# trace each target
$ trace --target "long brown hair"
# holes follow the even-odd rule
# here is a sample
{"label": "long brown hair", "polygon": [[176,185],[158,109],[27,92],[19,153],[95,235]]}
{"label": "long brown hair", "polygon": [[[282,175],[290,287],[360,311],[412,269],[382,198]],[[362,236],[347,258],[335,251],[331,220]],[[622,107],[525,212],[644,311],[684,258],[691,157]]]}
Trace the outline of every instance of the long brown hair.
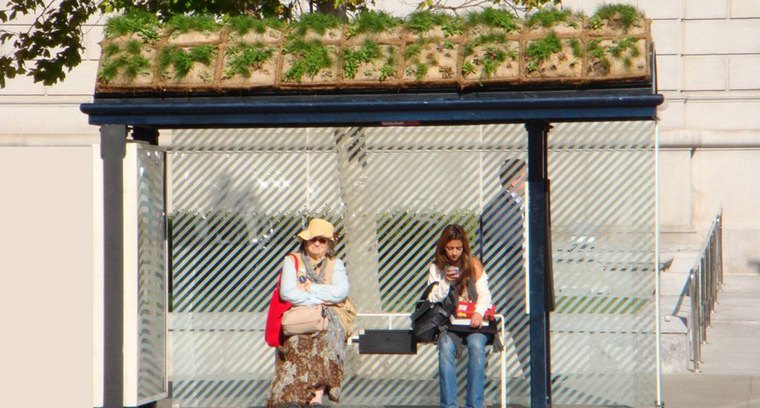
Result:
{"label": "long brown hair", "polygon": [[434,263],[442,274],[446,266],[450,264],[446,255],[445,248],[446,244],[452,241],[457,240],[461,241],[463,246],[462,254],[457,266],[460,268],[461,278],[457,284],[457,293],[461,293],[474,274],[474,269],[468,240],[466,232],[462,226],[457,224],[450,224],[443,229],[437,242]]}

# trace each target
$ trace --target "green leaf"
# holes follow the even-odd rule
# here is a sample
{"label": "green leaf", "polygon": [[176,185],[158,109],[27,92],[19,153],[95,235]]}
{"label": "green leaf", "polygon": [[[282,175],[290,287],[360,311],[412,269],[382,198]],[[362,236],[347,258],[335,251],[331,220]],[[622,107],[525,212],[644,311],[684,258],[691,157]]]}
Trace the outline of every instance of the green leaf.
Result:
{"label": "green leaf", "polygon": [[331,66],[333,62],[331,58],[328,47],[316,40],[306,42],[302,40],[291,40],[285,46],[285,52],[295,56],[293,64],[287,72],[285,72],[284,77],[287,81],[295,81],[300,82],[303,77],[307,75],[312,78],[316,76],[320,71]]}
{"label": "green leaf", "polygon": [[251,31],[253,31],[261,34],[265,32],[267,27],[278,29],[280,29],[285,25],[278,19],[272,18],[264,19],[260,19],[245,15],[229,16],[225,20],[224,25],[228,27],[234,32],[242,36]]}
{"label": "green leaf", "polygon": [[507,10],[503,9],[486,8],[481,11],[469,13],[467,17],[468,24],[473,25],[481,24],[490,27],[500,28],[508,32],[516,31],[519,27],[517,17]]}
{"label": "green leaf", "polygon": [[196,15],[192,16],[184,15],[173,15],[166,24],[168,30],[173,33],[186,33],[190,31],[209,32],[217,32],[221,27],[212,16],[206,15]]}
{"label": "green leaf", "polygon": [[174,69],[175,75],[175,79],[180,79],[185,77],[190,71],[195,63],[200,63],[206,65],[210,65],[212,59],[216,52],[216,47],[209,45],[201,45],[190,48],[188,52],[181,48],[174,46],[170,46],[163,49],[159,57],[159,67],[162,73],[170,66]]}
{"label": "green leaf", "polygon": [[157,16],[142,10],[130,10],[123,15],[110,18],[106,24],[105,30],[106,38],[112,38],[134,33],[139,35],[146,41],[154,41],[158,39],[159,35],[158,31],[159,23]]}
{"label": "green leaf", "polygon": [[572,15],[569,10],[562,10],[551,9],[547,10],[540,10],[530,15],[525,23],[530,27],[540,26],[544,28],[550,28],[561,22],[569,22]]}
{"label": "green leaf", "polygon": [[529,72],[532,72],[538,69],[539,64],[555,53],[561,51],[562,47],[562,44],[556,33],[552,31],[547,37],[534,41],[530,42],[526,48],[525,55],[528,62],[525,69]]}
{"label": "green leaf", "polygon": [[348,29],[351,36],[362,33],[378,33],[389,30],[401,24],[401,20],[384,12],[366,11],[355,16],[348,26]]}
{"label": "green leaf", "polygon": [[612,27],[621,27],[625,33],[632,27],[638,24],[642,18],[640,12],[633,6],[625,4],[608,4],[599,7],[592,17],[592,20],[594,20],[601,24],[601,20],[605,20],[609,22]]}
{"label": "green leaf", "polygon": [[341,21],[337,16],[333,15],[318,13],[308,13],[302,15],[299,20],[291,23],[291,28],[296,36],[304,36],[309,29],[321,35],[325,34],[328,29],[336,28],[341,25]]}
{"label": "green leaf", "polygon": [[241,44],[241,45],[229,48],[227,51],[228,63],[228,67],[225,71],[225,77],[230,78],[236,75],[240,75],[248,79],[251,75],[251,69],[258,69],[274,55],[274,49],[261,44],[247,45]]}
{"label": "green leaf", "polygon": [[424,11],[417,11],[411,14],[407,19],[406,26],[409,30],[418,34],[422,34],[431,30],[435,25],[443,26],[452,20],[451,16],[441,13],[426,10]]}

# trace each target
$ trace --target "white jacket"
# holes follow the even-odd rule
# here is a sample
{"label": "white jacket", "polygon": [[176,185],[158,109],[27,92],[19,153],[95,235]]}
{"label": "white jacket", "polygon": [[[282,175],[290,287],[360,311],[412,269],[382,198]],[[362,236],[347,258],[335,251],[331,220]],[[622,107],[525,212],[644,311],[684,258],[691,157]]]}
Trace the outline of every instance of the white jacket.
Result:
{"label": "white jacket", "polygon": [[[429,266],[428,281],[428,285],[434,282],[440,283],[434,286],[427,299],[432,302],[441,302],[449,293],[451,283],[445,279],[442,273],[433,262]],[[491,307],[491,294],[488,285],[488,277],[484,270],[482,275],[476,282],[475,286],[478,299],[476,305],[475,312],[484,315],[486,310]]]}

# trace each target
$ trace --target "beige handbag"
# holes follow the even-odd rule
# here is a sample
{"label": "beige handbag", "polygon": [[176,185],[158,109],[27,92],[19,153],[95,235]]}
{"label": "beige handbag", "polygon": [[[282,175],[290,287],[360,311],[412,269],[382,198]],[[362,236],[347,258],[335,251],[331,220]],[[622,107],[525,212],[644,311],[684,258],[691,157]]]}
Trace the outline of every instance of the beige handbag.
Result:
{"label": "beige handbag", "polygon": [[353,322],[356,316],[356,309],[350,298],[346,298],[344,301],[339,303],[334,306],[341,323],[344,329],[346,336],[349,337],[351,336],[353,327]]}
{"label": "beige handbag", "polygon": [[282,330],[284,335],[287,336],[312,333],[326,330],[328,326],[328,320],[322,305],[316,306],[299,306],[293,307],[284,313],[282,320]]}

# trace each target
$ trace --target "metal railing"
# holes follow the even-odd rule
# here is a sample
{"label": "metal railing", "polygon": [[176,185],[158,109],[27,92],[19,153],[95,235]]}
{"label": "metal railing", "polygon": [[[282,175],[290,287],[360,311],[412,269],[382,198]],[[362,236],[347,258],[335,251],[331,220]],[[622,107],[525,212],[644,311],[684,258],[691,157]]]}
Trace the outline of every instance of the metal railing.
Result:
{"label": "metal railing", "polygon": [[718,291],[722,289],[723,281],[722,225],[722,210],[716,216],[709,230],[706,240],[699,257],[690,271],[690,281],[689,290],[691,302],[691,346],[693,370],[699,372],[702,362],[702,344],[707,341],[707,329],[711,324],[711,315],[717,302]]}

